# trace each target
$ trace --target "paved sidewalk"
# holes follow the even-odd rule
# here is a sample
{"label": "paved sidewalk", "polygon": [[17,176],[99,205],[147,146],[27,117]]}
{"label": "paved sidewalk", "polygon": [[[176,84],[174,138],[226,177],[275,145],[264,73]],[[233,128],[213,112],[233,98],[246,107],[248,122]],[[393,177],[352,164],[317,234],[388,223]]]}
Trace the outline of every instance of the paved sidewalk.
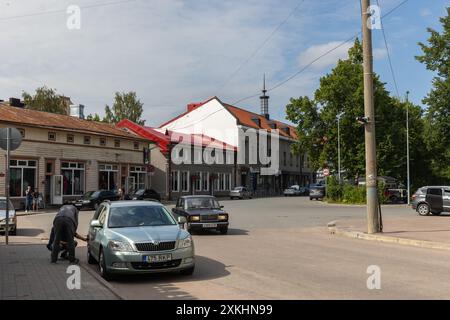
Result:
{"label": "paved sidewalk", "polygon": [[[442,248],[450,248],[450,215],[434,216],[421,217],[412,212],[410,217],[383,217],[383,224],[384,228],[383,233],[377,234],[379,239],[374,238],[370,240],[383,240],[380,237],[400,239],[402,243],[407,244],[403,239],[415,240],[410,244],[420,246],[420,243],[433,242],[438,244],[442,244]],[[359,219],[337,220],[336,227],[341,231],[357,234],[365,234],[367,231],[367,223],[365,218]],[[367,239],[367,237],[353,236],[356,238],[363,238]]]}
{"label": "paved sidewalk", "polygon": [[71,274],[66,273],[69,263],[66,261],[60,261],[56,264],[50,264],[49,258],[50,254],[44,244],[19,244],[15,243],[8,246],[0,244],[0,300],[11,299],[15,300],[17,299],[74,300],[88,300],[117,299],[119,298],[80,265],[81,275],[81,289],[68,290],[66,283],[68,278]]}

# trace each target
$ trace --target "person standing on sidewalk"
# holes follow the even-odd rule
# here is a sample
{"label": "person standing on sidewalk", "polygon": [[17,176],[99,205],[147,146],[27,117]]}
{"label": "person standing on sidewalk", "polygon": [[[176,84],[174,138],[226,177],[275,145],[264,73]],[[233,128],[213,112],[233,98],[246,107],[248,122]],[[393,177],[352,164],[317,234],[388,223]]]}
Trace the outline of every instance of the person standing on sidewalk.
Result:
{"label": "person standing on sidewalk", "polygon": [[[56,215],[53,222],[54,234],[54,240],[52,248],[51,259],[51,263],[56,263],[57,261],[59,252],[61,248],[61,241],[64,241],[68,252],[68,258],[70,263],[77,263],[80,261],[75,258],[75,244],[74,237],[79,235],[76,232],[78,225],[78,211],[76,207],[72,205],[63,205],[60,209]],[[86,242],[87,239],[83,237],[79,237]]]}
{"label": "person standing on sidewalk", "polygon": [[38,211],[39,209],[39,197],[40,195],[38,190],[36,189],[33,194],[33,211]]}
{"label": "person standing on sidewalk", "polygon": [[33,196],[33,192],[31,186],[28,185],[26,190],[25,193],[26,197],[25,208],[25,212],[27,213],[32,210]]}

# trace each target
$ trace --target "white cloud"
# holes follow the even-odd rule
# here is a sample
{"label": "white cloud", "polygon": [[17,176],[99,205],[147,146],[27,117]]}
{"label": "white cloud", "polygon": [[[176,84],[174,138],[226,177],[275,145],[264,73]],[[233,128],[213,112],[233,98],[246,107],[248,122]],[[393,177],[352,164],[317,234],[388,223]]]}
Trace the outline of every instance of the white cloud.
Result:
{"label": "white cloud", "polygon": [[[334,41],[323,44],[314,45],[309,47],[299,55],[298,61],[300,66],[306,66],[318,57],[328,52],[342,43],[341,41]],[[348,56],[348,52],[349,48],[353,46],[353,42],[349,42],[342,45],[317,61],[311,67],[315,69],[323,69],[329,66],[336,64],[339,59],[344,59]]]}

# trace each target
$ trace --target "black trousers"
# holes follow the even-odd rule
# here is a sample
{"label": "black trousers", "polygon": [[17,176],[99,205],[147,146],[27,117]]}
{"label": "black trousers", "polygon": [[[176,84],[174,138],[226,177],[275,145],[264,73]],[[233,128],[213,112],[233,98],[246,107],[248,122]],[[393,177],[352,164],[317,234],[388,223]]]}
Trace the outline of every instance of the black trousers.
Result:
{"label": "black trousers", "polygon": [[67,241],[67,250],[69,255],[68,257],[69,261],[73,261],[75,258],[75,243],[74,238],[75,232],[72,221],[68,218],[64,217],[60,217],[55,219],[53,223],[54,231],[54,239],[51,256],[51,261],[56,263],[58,256],[59,252],[61,248],[60,241]]}

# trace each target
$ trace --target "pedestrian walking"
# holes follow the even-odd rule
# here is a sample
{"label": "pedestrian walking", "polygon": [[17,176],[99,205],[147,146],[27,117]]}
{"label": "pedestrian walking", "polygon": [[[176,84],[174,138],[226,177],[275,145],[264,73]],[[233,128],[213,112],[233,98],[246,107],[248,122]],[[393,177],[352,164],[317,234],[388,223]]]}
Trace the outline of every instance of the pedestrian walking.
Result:
{"label": "pedestrian walking", "polygon": [[52,263],[56,263],[58,256],[62,244],[67,248],[69,263],[78,263],[79,261],[75,256],[75,249],[76,243],[73,237],[76,237],[86,242],[88,238],[78,235],[76,231],[78,226],[78,211],[76,207],[72,205],[63,205],[60,209],[56,215],[53,222],[54,234],[54,239],[52,247],[51,260]]}
{"label": "pedestrian walking", "polygon": [[124,200],[125,198],[124,190],[122,187],[118,189],[118,192],[119,200]]}
{"label": "pedestrian walking", "polygon": [[27,186],[27,188],[25,192],[26,197],[25,204],[25,212],[27,213],[32,210],[33,194],[32,188],[31,186]]}
{"label": "pedestrian walking", "polygon": [[32,202],[33,201],[32,205],[33,211],[38,211],[39,209],[39,199],[40,195],[37,189],[33,192],[33,198]]}

